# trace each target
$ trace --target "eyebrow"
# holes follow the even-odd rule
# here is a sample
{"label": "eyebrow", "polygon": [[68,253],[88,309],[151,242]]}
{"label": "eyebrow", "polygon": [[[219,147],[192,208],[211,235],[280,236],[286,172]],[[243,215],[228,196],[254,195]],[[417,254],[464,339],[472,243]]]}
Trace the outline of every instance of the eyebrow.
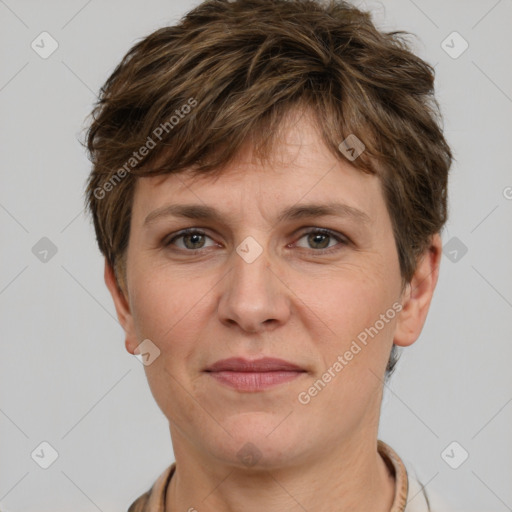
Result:
{"label": "eyebrow", "polygon": [[[282,211],[278,216],[276,220],[278,222],[308,218],[330,216],[346,217],[363,224],[370,224],[370,217],[363,211],[348,205],[340,203],[312,204],[294,205]],[[144,222],[145,227],[160,218],[172,216],[176,217],[200,220],[207,220],[221,222],[223,221],[223,215],[216,209],[212,207],[204,205],[186,204],[171,204],[155,210],[148,214]]]}

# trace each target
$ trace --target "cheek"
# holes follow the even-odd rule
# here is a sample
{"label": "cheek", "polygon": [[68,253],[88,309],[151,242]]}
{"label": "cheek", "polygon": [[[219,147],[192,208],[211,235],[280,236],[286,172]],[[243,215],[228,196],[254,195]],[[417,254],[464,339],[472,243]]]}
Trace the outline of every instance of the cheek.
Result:
{"label": "cheek", "polygon": [[154,272],[152,277],[147,275],[134,282],[138,287],[132,305],[135,328],[139,340],[150,339],[160,350],[159,356],[152,364],[145,367],[146,375],[153,394],[162,409],[167,410],[179,403],[185,416],[190,400],[186,393],[182,401],[180,398],[184,391],[182,386],[194,385],[190,380],[195,378],[201,355],[207,350],[209,346],[199,345],[208,333],[212,318],[215,313],[215,304],[212,300],[212,288],[215,283],[204,276],[193,279],[181,277],[174,272]]}
{"label": "cheek", "polygon": [[195,401],[190,399],[191,383],[187,372],[197,348],[196,344],[205,328],[203,321],[208,316],[204,309],[208,297],[198,283],[191,283],[187,286],[175,276],[170,277],[160,272],[157,278],[139,276],[131,282],[137,290],[131,303],[138,340],[149,339],[160,349],[159,356],[149,365],[144,368],[151,392],[157,404],[167,417],[172,419],[177,426],[192,424],[200,416],[205,423],[207,418],[202,418],[202,411]]}
{"label": "cheek", "polygon": [[[398,296],[398,285],[394,280],[377,272],[372,272],[367,269],[357,271],[352,268],[322,276],[316,276],[305,281],[304,276],[296,281],[295,292],[301,300],[297,302],[304,313],[303,318],[312,318],[310,328],[316,331],[317,339],[330,339],[338,348],[378,321],[381,315],[391,308]],[[384,330],[388,330],[391,322],[387,322]],[[308,309],[310,313],[306,315]]]}
{"label": "cheek", "polygon": [[357,272],[351,269],[325,280],[321,285],[314,288],[314,293],[310,292],[308,298],[308,306],[318,314],[313,316],[315,328],[311,328],[312,342],[316,345],[316,349],[322,360],[321,373],[311,380],[319,379],[328,383],[324,388],[322,382],[316,387],[323,390],[313,399],[316,403],[308,412],[314,410],[321,414],[322,408],[330,404],[336,404],[333,414],[343,421],[343,414],[348,410],[354,411],[354,418],[362,414],[378,398],[381,381],[391,348],[397,313],[393,306],[398,298],[399,282],[393,272],[384,273],[376,271]]}
{"label": "cheek", "polygon": [[152,339],[156,342],[167,344],[167,340],[177,337],[177,333],[186,331],[193,337],[195,327],[199,328],[201,315],[199,313],[207,299],[204,284],[199,279],[182,281],[176,276],[170,276],[163,272],[149,272],[145,275],[140,275],[134,282],[136,292],[132,301],[132,309],[134,320],[139,336]]}

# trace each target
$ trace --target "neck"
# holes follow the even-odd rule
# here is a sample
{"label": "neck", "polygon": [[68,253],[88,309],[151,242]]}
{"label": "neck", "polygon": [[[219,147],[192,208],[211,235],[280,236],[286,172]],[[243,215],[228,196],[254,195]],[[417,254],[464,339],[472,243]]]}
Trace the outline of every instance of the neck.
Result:
{"label": "neck", "polygon": [[185,439],[174,440],[176,461],[176,470],[167,489],[166,512],[175,512],[185,510],[207,512],[233,512],[241,510],[245,512],[275,512],[285,510],[316,512],[331,510],[357,512],[389,512],[393,502],[395,490],[395,479],[377,450],[377,441],[361,436],[357,439],[351,439],[326,453],[317,454],[314,460],[306,460],[290,467],[268,470],[244,469],[214,460],[207,460],[188,446]]}

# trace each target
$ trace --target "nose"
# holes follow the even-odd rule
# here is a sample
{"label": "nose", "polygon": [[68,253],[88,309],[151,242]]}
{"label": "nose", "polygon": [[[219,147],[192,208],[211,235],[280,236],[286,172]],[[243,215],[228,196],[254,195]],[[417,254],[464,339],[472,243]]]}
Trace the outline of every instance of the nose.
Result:
{"label": "nose", "polygon": [[272,330],[286,322],[290,315],[290,293],[278,274],[277,270],[271,267],[266,252],[261,253],[256,260],[249,263],[234,250],[230,260],[231,269],[221,282],[222,291],[218,307],[218,314],[221,322],[230,327],[237,325],[242,331],[254,333]]}

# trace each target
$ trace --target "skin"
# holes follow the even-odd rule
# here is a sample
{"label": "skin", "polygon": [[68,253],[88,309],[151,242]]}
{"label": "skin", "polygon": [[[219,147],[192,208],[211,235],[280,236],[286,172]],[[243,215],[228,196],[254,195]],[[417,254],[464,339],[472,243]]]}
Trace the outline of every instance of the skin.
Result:
{"label": "skin", "polygon": [[[441,247],[440,235],[433,236],[430,247],[420,260],[412,281],[403,287],[391,222],[378,177],[365,174],[328,152],[310,116],[291,117],[273,161],[264,165],[254,158],[249,144],[218,177],[191,177],[189,172],[139,179],[135,191],[126,264],[126,290],[118,289],[111,267],[105,263],[105,278],[126,336],[126,349],[133,354],[141,341],[149,338],[161,353],[145,370],[152,393],[169,422],[177,468],[167,492],[167,511],[247,511],[389,511],[393,501],[395,481],[377,451],[377,436],[385,370],[392,344],[410,346],[418,337],[424,324],[438,276]],[[253,360],[265,356],[283,358],[307,370],[294,380],[260,392],[241,392],[223,385],[202,370],[217,360],[238,356]],[[397,302],[403,307],[306,406],[298,401],[299,393],[308,390],[366,328],[370,327]],[[354,216],[326,216],[277,221],[280,212],[290,206],[339,202],[365,213],[366,222]],[[147,215],[170,204],[212,205],[222,216],[222,220],[190,219],[164,215],[144,226]],[[249,264],[234,250],[250,235],[262,247],[262,253]],[[236,455],[250,441],[257,464],[249,467]],[[177,232],[186,228],[199,228],[207,235],[178,238],[166,246]],[[311,229],[332,229],[334,236],[307,236]]]}

